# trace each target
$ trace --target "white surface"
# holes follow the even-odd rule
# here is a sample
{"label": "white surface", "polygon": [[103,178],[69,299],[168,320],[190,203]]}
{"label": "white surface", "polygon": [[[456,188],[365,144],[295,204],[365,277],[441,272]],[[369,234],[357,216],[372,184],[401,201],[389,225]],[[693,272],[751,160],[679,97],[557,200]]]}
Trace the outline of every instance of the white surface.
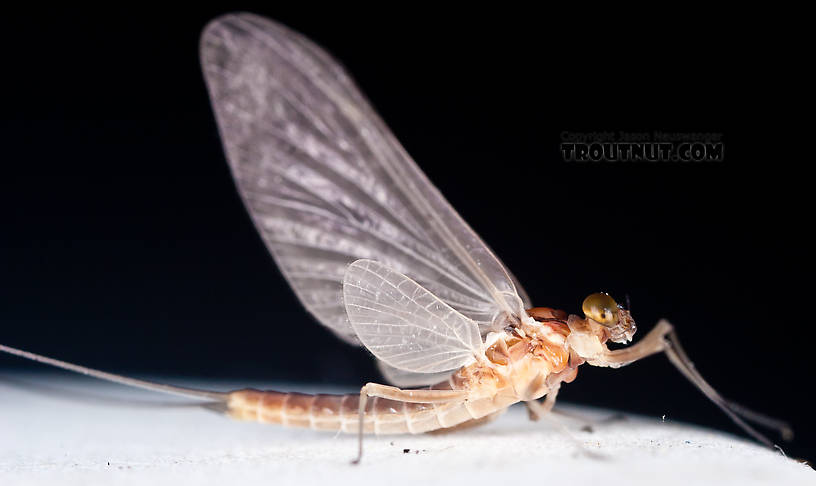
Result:
{"label": "white surface", "polygon": [[[566,434],[550,423],[530,423],[523,408],[518,406],[486,427],[441,435],[367,437],[366,454],[360,467],[348,464],[355,453],[354,437],[236,421],[193,405],[191,401],[65,375],[16,375],[0,372],[0,485],[106,484],[174,485],[199,484],[283,485],[383,484],[387,486],[442,484],[490,485],[529,482],[536,484],[642,484],[666,486],[676,484],[816,484],[816,471],[745,440],[656,419],[634,418],[595,426],[592,433],[580,431],[580,423],[570,419],[560,420],[577,440],[600,458],[582,454]],[[584,415],[594,413],[581,408]]]}

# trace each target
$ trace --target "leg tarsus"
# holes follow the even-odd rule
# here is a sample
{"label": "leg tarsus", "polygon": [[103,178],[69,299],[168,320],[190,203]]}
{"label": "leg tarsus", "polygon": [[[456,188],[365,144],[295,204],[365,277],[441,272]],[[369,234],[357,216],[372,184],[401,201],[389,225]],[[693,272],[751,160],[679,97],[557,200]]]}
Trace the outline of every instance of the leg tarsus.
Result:
{"label": "leg tarsus", "polygon": [[364,423],[365,409],[368,396],[368,392],[369,384],[367,384],[361,388],[359,400],[358,413],[358,453],[356,458],[352,460],[352,464],[358,465],[362,459],[363,451],[363,441]]}
{"label": "leg tarsus", "polygon": [[530,421],[538,422],[541,418],[541,414],[537,410],[540,406],[538,401],[533,400],[524,402],[528,413],[528,417]]}
{"label": "leg tarsus", "polygon": [[543,414],[541,413],[542,405],[536,400],[524,401],[528,413],[528,417],[530,421],[538,422],[542,418]]}
{"label": "leg tarsus", "polygon": [[427,433],[437,435],[447,434],[453,432],[457,432],[485,425],[499,417],[506,410],[501,410],[488,415],[487,415],[478,419],[472,419],[457,425],[445,428],[433,430]]}
{"label": "leg tarsus", "polygon": [[615,413],[600,419],[589,418],[579,413],[565,411],[561,409],[553,409],[551,413],[582,422],[579,430],[590,433],[594,432],[594,427],[601,425],[620,421],[624,421],[628,419],[623,413]]}
{"label": "leg tarsus", "polygon": [[524,401],[528,411],[528,416],[531,421],[538,421],[547,414],[551,412],[554,406],[561,383],[559,382],[550,389],[546,394],[544,402],[542,403],[537,400]]}
{"label": "leg tarsus", "polygon": [[792,438],[792,430],[787,423],[752,411],[725,399],[702,377],[683,349],[672,325],[666,319],[661,319],[654,328],[639,342],[627,348],[612,350],[607,350],[595,358],[586,361],[593,366],[606,366],[615,368],[626,365],[655,353],[664,352],[671,363],[694,385],[715,404],[735,423],[754,439],[770,448],[775,448],[775,444],[764,435],[745,422],[749,421],[777,431],[785,438]]}

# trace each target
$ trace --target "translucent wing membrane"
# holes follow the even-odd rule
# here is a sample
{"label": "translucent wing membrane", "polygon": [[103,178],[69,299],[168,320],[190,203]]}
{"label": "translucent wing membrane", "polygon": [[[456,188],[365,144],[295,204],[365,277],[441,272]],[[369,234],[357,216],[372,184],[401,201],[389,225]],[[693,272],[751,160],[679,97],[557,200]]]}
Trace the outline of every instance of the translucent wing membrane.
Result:
{"label": "translucent wing membrane", "polygon": [[389,365],[381,360],[376,360],[379,370],[387,382],[393,385],[404,388],[410,388],[438,384],[447,381],[451,374],[451,370],[435,373],[418,373],[402,370]]}
{"label": "translucent wing membrane", "polygon": [[373,259],[405,275],[478,324],[483,332],[501,325],[507,315],[518,315],[528,302],[498,259],[452,208],[401,147],[340,66],[328,54],[302,36],[274,22],[251,14],[230,14],[215,20],[205,29],[201,41],[202,65],[229,164],[241,196],[273,257],[308,312],[347,341],[358,342],[348,321],[342,299],[343,276],[349,263],[359,259]]}
{"label": "translucent wing membrane", "polygon": [[397,369],[415,373],[437,373],[456,369],[473,360],[475,356],[481,353],[481,335],[477,324],[446,304],[408,277],[373,260],[358,260],[348,267],[343,286],[345,305],[349,320],[360,341],[380,360]]}

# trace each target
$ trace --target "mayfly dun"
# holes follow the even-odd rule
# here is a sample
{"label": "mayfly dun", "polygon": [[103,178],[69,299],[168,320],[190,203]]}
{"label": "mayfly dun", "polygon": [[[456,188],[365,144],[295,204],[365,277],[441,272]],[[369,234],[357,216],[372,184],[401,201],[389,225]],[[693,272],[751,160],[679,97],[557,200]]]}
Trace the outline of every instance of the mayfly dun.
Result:
{"label": "mayfly dun", "polygon": [[723,398],[698,373],[680,345],[672,325],[663,319],[635,345],[609,350],[607,342],[629,344],[637,328],[630,312],[605,293],[592,294],[583,301],[582,316],[533,305],[517,280],[436,189],[393,136],[340,65],[308,39],[272,21],[250,14],[230,14],[214,20],[204,30],[200,43],[201,63],[229,165],[243,200],[269,250],[304,307],[342,340],[365,347],[375,358],[389,385],[367,382],[357,395],[315,395],[246,389],[229,392],[212,392],[154,383],[95,370],[1,345],[0,351],[118,383],[221,403],[233,418],[359,434],[358,462],[362,456],[363,434],[412,434],[477,425],[493,419],[516,402],[524,402],[534,420],[552,411],[561,384],[574,381],[580,364],[617,368],[657,353],[665,353],[673,365],[749,435],[769,447],[774,444],[747,422],[755,423],[789,435],[791,430],[781,422],[750,411]]}

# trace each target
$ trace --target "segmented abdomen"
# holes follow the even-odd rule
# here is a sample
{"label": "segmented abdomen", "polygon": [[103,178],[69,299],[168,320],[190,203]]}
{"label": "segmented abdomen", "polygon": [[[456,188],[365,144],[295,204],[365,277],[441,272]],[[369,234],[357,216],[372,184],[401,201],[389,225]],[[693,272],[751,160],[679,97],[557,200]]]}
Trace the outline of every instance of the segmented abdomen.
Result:
{"label": "segmented abdomen", "polygon": [[[348,433],[358,433],[358,415],[359,395],[342,395],[286,393],[272,391],[240,390],[230,394],[228,405],[230,415],[235,418],[294,427],[304,427],[320,430],[340,431]],[[367,399],[363,430],[367,433],[383,434],[420,433],[455,426],[474,419],[478,419],[505,408],[517,400],[498,394],[496,397],[472,401],[441,404],[408,403],[374,397]]]}

